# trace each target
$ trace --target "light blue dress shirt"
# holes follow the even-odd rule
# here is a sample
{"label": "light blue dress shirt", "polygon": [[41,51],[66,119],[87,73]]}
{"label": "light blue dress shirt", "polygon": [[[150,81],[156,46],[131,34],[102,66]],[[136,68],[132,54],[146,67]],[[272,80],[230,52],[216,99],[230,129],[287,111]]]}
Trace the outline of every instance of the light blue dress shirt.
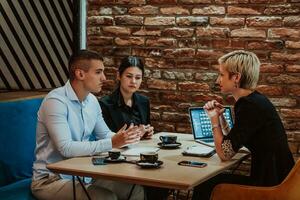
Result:
{"label": "light blue dress shirt", "polygon": [[[101,109],[96,97],[92,94],[90,94],[81,102],[80,102],[69,81],[64,86],[53,90],[44,99],[38,112],[38,119],[36,133],[36,150],[35,148],[36,160],[33,166],[33,179],[38,180],[53,173],[46,168],[47,164],[52,163],[69,158],[79,156],[89,156],[112,149],[111,132],[103,119]],[[91,141],[89,140],[92,135],[96,138],[96,141]]]}

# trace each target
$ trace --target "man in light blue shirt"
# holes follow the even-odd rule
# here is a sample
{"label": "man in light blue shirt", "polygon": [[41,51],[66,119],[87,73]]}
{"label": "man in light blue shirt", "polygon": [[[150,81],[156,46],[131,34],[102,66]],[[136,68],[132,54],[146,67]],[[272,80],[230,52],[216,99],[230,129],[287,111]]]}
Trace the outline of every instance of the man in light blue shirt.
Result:
{"label": "man in light blue shirt", "polygon": [[[46,168],[47,164],[52,163],[69,158],[79,156],[90,156],[139,141],[139,128],[135,126],[130,126],[127,130],[125,125],[115,134],[111,132],[104,121],[99,104],[96,98],[92,93],[99,93],[105,80],[103,60],[96,52],[86,50],[82,50],[72,55],[69,62],[69,70],[70,80],[62,87],[53,90],[46,96],[38,112],[38,117],[36,137],[36,160],[33,166],[33,179],[31,188],[34,196],[40,199],[72,199],[72,181],[69,177],[53,173]],[[126,199],[130,192],[132,185],[123,183],[105,180],[98,180],[86,186],[92,199]],[[144,199],[144,192],[142,186],[135,186],[130,199]],[[86,199],[83,189],[76,183],[76,192],[78,199]],[[90,141],[91,136],[97,139],[95,141]]]}

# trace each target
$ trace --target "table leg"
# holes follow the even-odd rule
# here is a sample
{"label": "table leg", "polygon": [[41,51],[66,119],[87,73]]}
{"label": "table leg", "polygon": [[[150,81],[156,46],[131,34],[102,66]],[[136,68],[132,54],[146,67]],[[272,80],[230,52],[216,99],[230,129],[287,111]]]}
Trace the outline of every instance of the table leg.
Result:
{"label": "table leg", "polygon": [[73,200],[76,200],[76,191],[75,182],[75,178],[76,177],[72,176],[73,190]]}
{"label": "table leg", "polygon": [[88,193],[88,192],[85,187],[81,180],[78,176],[76,176],[85,193],[89,200],[91,200],[91,198]]}

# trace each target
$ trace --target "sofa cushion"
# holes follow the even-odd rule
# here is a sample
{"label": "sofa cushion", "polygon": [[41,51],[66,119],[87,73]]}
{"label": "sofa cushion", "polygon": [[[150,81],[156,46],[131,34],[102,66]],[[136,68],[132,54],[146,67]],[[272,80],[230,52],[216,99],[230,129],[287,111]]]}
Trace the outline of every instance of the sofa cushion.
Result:
{"label": "sofa cushion", "polygon": [[35,199],[32,194],[30,188],[31,182],[31,178],[28,178],[17,182],[0,188],[0,199],[3,200],[33,200]]}
{"label": "sofa cushion", "polygon": [[35,141],[35,134],[36,126],[37,112],[41,104],[42,98],[35,98],[33,99],[29,99],[5,102],[0,102],[0,161],[3,173],[1,177],[5,179],[3,182],[7,184],[15,182],[22,179],[32,177],[32,167],[35,156],[34,157]]}

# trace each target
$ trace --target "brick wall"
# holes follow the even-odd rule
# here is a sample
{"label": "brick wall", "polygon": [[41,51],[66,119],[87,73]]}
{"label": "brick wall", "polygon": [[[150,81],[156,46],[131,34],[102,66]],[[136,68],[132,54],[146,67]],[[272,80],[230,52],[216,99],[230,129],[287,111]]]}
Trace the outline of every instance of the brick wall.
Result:
{"label": "brick wall", "polygon": [[137,55],[142,57],[146,67],[146,71],[141,92],[150,97],[152,106],[151,115],[152,123],[157,131],[171,131],[191,133],[188,115],[188,106],[201,106],[208,100],[217,99],[226,104],[233,104],[233,99],[229,96],[224,96],[213,86],[217,76],[216,66],[218,57],[227,52],[238,49],[245,49],[255,52],[262,62],[260,79],[258,90],[268,96],[277,108],[286,128],[290,143],[290,147],[295,157],[300,157],[300,97],[300,39],[300,0],[145,0],[88,0],[88,28],[87,32],[88,48],[100,52],[104,55],[108,83],[104,90],[104,95],[113,89],[115,82],[115,75],[117,67],[121,58],[127,55]]}

